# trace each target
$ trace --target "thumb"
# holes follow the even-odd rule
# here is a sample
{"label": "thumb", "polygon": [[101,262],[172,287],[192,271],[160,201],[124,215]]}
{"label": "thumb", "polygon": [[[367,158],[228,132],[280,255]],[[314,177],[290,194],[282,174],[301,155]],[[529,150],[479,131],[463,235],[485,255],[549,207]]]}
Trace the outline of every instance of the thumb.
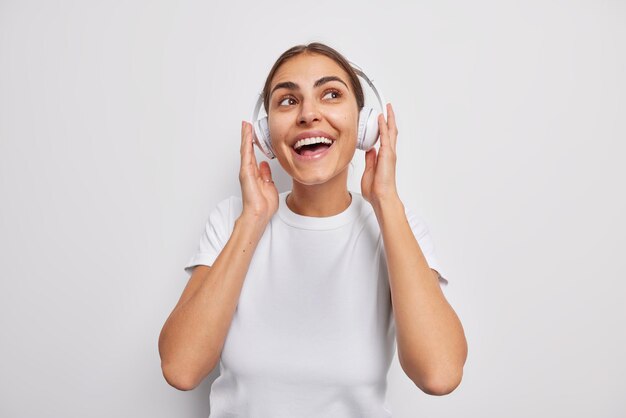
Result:
{"label": "thumb", "polygon": [[272,175],[270,167],[268,162],[263,160],[260,164],[260,171],[261,179],[265,182],[272,182]]}
{"label": "thumb", "polygon": [[365,169],[364,169],[366,172],[370,170],[374,169],[375,165],[376,157],[376,150],[377,149],[373,148],[371,149],[365,153]]}

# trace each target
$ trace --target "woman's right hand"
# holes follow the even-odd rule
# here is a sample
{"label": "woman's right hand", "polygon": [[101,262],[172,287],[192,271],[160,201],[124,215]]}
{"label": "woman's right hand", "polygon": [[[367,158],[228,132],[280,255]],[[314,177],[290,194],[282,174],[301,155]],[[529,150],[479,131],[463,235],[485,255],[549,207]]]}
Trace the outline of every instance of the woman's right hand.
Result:
{"label": "woman's right hand", "polygon": [[240,151],[241,155],[241,164],[239,176],[242,192],[243,210],[241,216],[260,223],[265,227],[278,208],[278,191],[272,179],[272,175],[271,170],[267,161],[263,161],[257,166],[256,160],[253,147],[252,125],[246,121],[242,121],[242,139]]}

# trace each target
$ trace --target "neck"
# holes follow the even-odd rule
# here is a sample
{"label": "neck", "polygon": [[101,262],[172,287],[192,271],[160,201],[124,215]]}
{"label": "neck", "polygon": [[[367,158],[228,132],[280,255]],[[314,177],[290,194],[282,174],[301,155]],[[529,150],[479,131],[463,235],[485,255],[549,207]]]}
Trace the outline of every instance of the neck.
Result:
{"label": "neck", "polygon": [[352,198],[347,188],[347,178],[348,170],[343,171],[345,172],[322,184],[312,185],[305,185],[293,180],[292,191],[287,197],[286,203],[290,210],[297,214],[304,216],[317,217],[326,217],[336,215],[346,210],[351,204]]}

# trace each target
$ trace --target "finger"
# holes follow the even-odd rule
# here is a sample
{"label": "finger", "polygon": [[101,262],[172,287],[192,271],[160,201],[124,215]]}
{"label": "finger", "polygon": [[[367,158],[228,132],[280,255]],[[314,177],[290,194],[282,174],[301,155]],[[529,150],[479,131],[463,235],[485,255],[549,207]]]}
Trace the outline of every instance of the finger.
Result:
{"label": "finger", "polygon": [[361,183],[362,192],[363,192],[365,196],[369,196],[371,188],[375,174],[375,168],[376,150],[377,149],[373,148],[365,153],[365,163],[366,165],[362,176]]}
{"label": "finger", "polygon": [[390,142],[391,147],[395,152],[397,141],[397,136],[398,132],[396,122],[396,118],[391,103],[387,103],[387,123]]}
{"label": "finger", "polygon": [[260,164],[260,176],[262,180],[266,183],[270,184],[273,183],[272,175],[270,167],[268,162],[263,160]]}
{"label": "finger", "polygon": [[381,145],[386,147],[389,146],[389,139],[387,125],[383,114],[381,113],[380,112],[378,119],[380,137]]}
{"label": "finger", "polygon": [[376,149],[372,148],[365,153],[365,172],[372,170],[375,168],[376,156]]}
{"label": "finger", "polygon": [[245,146],[244,148],[246,136],[246,122],[244,121],[242,121],[241,128],[241,134],[240,153],[243,158]]}
{"label": "finger", "polygon": [[246,147],[247,147],[250,160],[250,164],[254,167],[254,171],[255,175],[259,175],[258,174],[257,162],[254,150],[253,129],[253,128],[252,124],[248,123],[247,122],[248,130],[248,138],[246,141]]}
{"label": "finger", "polygon": [[390,132],[394,132],[396,129],[396,121],[395,114],[392,107],[391,103],[387,103],[386,107],[387,113],[387,124]]}
{"label": "finger", "polygon": [[253,149],[252,142],[252,125],[244,121],[242,131],[241,158],[241,165],[245,168],[247,172],[250,172],[255,175],[258,173],[256,160]]}

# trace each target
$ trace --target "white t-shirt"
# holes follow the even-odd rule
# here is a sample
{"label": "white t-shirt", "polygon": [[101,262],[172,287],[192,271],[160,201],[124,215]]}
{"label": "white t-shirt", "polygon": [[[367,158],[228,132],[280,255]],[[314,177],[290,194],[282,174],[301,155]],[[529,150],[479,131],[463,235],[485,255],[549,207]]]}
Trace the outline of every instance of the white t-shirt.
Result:
{"label": "white t-shirt", "polygon": [[[383,242],[378,222],[371,206],[359,193],[353,192],[351,205],[340,214],[328,217],[307,217],[292,212],[285,203],[289,191],[279,194],[279,208],[268,225],[254,253],[220,359],[220,376],[213,382],[210,397],[211,418],[375,418],[392,417],[386,401],[387,375],[396,347],[395,329]],[[236,220],[243,210],[241,197],[230,197],[220,202],[210,214],[196,252],[184,269],[190,276],[194,265],[212,265],[230,237]],[[430,267],[440,272],[440,285],[447,285],[446,274],[436,257],[434,246],[426,224],[415,212],[405,210],[410,226]]]}

